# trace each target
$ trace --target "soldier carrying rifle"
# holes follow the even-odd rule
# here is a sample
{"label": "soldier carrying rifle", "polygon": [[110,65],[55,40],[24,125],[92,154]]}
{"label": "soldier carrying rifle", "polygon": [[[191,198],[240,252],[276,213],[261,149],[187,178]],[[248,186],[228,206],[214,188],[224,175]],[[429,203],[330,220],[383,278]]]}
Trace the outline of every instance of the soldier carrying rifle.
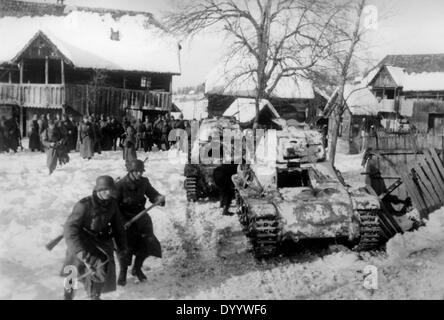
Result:
{"label": "soldier carrying rifle", "polygon": [[[101,176],[96,179],[96,184],[92,195],[85,198],[76,203],[71,214],[64,225],[64,236],[67,246],[67,252],[63,271],[65,276],[69,276],[66,266],[76,267],[78,279],[82,281],[88,294],[91,299],[100,299],[100,294],[116,290],[116,268],[113,254],[114,248],[113,237],[121,256],[127,249],[127,242],[124,228],[118,205],[113,197],[115,186],[113,178],[109,176]],[[74,298],[74,288],[65,283],[65,299],[70,300]]]}
{"label": "soldier carrying rifle", "polygon": [[165,203],[165,196],[161,195],[156,189],[154,189],[147,178],[142,176],[145,170],[143,161],[137,159],[133,159],[127,163],[128,174],[116,183],[118,204],[124,220],[130,222],[125,225],[129,228],[126,230],[129,250],[119,256],[120,272],[117,284],[122,286],[126,285],[127,269],[131,264],[133,255],[136,256],[132,270],[132,274],[142,282],[147,279],[145,275],[142,271],[142,266],[145,259],[149,256],[161,257],[161,247],[159,242],[153,232],[153,226],[152,221],[149,215],[145,214],[138,219],[134,224],[129,225],[145,207],[147,197],[152,204],[163,206]]}

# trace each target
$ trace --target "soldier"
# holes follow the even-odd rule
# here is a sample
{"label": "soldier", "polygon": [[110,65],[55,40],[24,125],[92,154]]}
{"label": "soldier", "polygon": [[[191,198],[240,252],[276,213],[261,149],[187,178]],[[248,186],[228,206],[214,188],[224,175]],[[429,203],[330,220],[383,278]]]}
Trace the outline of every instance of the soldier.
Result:
{"label": "soldier", "polygon": [[126,130],[126,136],[123,143],[123,158],[127,164],[134,159],[137,159],[136,147],[136,143],[135,130],[132,126],[128,126]]}
{"label": "soldier", "polygon": [[[116,184],[117,190],[117,198],[124,221],[128,221],[142,211],[145,207],[147,197],[151,203],[155,203],[162,206],[165,206],[165,196],[161,195],[156,189],[154,189],[147,178],[142,176],[145,170],[143,161],[139,160],[133,160],[127,165],[128,174]],[[133,255],[135,255],[135,260],[132,270],[132,274],[138,278],[141,282],[147,279],[145,275],[142,271],[142,266],[145,259],[149,256],[153,256],[161,258],[161,246],[153,231],[152,221],[149,215],[145,214],[131,226],[127,230],[128,250],[125,255],[119,256],[120,270],[118,284],[124,286],[126,283],[127,269],[131,264]]]}
{"label": "soldier", "polygon": [[69,114],[69,118],[65,113],[63,116],[63,122],[62,120],[63,125],[67,130],[67,152],[70,152],[71,150],[75,150],[76,148],[77,131],[76,126],[73,120],[73,116]]}
{"label": "soldier", "polygon": [[121,125],[114,116],[111,119],[110,128],[111,129],[109,129],[112,140],[111,145],[112,143],[112,150],[116,151],[117,147],[117,141],[118,139],[122,134],[123,129]]}
{"label": "soldier", "polygon": [[160,115],[159,115],[153,124],[154,138],[154,142],[157,146],[158,149],[161,149],[161,137],[162,133],[161,132],[163,124],[163,117]]}
{"label": "soldier", "polygon": [[6,151],[6,146],[4,128],[5,117],[3,115],[0,119],[0,151],[1,153],[5,151]]}
{"label": "soldier", "polygon": [[[49,170],[49,174],[52,174],[55,169],[57,165],[57,161],[62,155],[63,160],[67,162],[69,161],[69,156],[62,154],[58,150],[63,144],[65,140],[62,133],[53,120],[48,120],[48,127],[42,133],[41,137],[42,143],[46,149],[47,159],[47,165]],[[68,157],[68,159],[65,158]]]}
{"label": "soldier", "polygon": [[69,158],[68,154],[69,152],[68,147],[67,145],[69,136],[68,133],[68,127],[64,124],[66,124],[67,118],[66,114],[63,114],[61,119],[56,125],[59,129],[62,136],[62,141],[60,145],[59,145],[57,149],[59,161],[60,166],[69,162]]}
{"label": "soldier", "polygon": [[232,216],[234,213],[230,212],[229,210],[231,203],[235,196],[234,185],[231,179],[232,176],[237,173],[237,164],[223,164],[217,167],[216,167],[213,173],[213,178],[216,185],[220,193],[220,205],[223,209],[222,215]]}
{"label": "soldier", "polygon": [[21,137],[21,135],[19,127],[14,117],[11,117],[11,118],[5,121],[4,124],[4,133],[6,145],[6,150],[8,153],[10,148],[11,149],[16,153],[18,148],[20,144],[19,142]]}
{"label": "soldier", "polygon": [[137,120],[134,127],[135,127],[136,133],[136,145],[135,147],[136,151],[140,149],[142,147],[143,141],[145,137],[145,133],[146,129],[144,124],[139,120]]}
{"label": "soldier", "polygon": [[78,134],[78,140],[80,144],[80,154],[83,159],[88,159],[88,160],[92,158],[94,154],[94,131],[92,127],[92,125],[89,121],[89,117],[85,115],[83,118],[83,123],[79,123]]}
{"label": "soldier", "polygon": [[151,151],[153,143],[153,124],[150,122],[148,116],[147,118],[146,116],[144,126],[145,124],[145,131],[144,150],[146,152]]}
{"label": "soldier", "polygon": [[101,154],[101,143],[102,137],[99,123],[97,118],[93,116],[90,116],[90,120],[89,121],[91,122],[94,134],[93,145],[93,150],[99,154]]}
{"label": "soldier", "polygon": [[[96,179],[96,184],[92,195],[84,198],[76,203],[71,214],[64,225],[64,236],[67,246],[67,250],[63,273],[67,270],[67,265],[76,267],[78,277],[83,277],[82,281],[90,298],[98,300],[101,294],[116,290],[116,268],[113,253],[114,246],[113,239],[115,240],[118,250],[122,255],[127,249],[127,241],[118,205],[112,197],[115,187],[114,179],[109,176],[101,176]],[[74,298],[74,290],[65,283],[64,298],[70,300]]]}
{"label": "soldier", "polygon": [[166,150],[168,151],[170,148],[170,143],[168,139],[168,136],[171,129],[170,125],[170,121],[167,119],[162,121],[161,132],[161,137],[160,146],[164,145]]}
{"label": "soldier", "polygon": [[30,124],[29,131],[28,130],[29,136],[29,149],[33,152],[35,151],[33,150],[39,151],[41,150],[42,146],[41,147],[40,133],[37,114],[34,114]]}

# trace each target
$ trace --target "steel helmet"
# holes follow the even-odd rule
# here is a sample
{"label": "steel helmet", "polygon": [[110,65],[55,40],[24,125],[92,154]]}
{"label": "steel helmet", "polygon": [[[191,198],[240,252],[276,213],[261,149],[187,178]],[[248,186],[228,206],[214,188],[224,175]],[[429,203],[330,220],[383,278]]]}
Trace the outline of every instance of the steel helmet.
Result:
{"label": "steel helmet", "polygon": [[114,179],[110,176],[105,175],[103,176],[99,176],[96,180],[96,184],[94,188],[95,191],[110,190],[115,190],[115,184]]}
{"label": "steel helmet", "polygon": [[145,170],[144,166],[144,162],[143,161],[138,159],[134,159],[134,160],[129,161],[127,165],[127,171],[130,172],[135,171],[144,172]]}

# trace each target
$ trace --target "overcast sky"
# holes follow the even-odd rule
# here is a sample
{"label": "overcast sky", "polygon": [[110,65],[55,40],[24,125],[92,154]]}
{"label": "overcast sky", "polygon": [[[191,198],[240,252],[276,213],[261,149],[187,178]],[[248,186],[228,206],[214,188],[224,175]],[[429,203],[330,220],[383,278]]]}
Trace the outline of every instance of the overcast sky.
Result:
{"label": "overcast sky", "polygon": [[[369,31],[370,54],[376,61],[383,58],[387,54],[439,53],[444,53],[444,0],[369,0],[369,4],[376,5],[381,16],[376,30]],[[183,48],[181,53],[182,75],[173,80],[175,88],[188,85],[195,85],[204,82],[205,77],[219,60],[224,47],[223,38],[214,34],[204,35],[182,44]],[[174,3],[179,0],[65,0],[65,4],[100,7],[152,12],[155,16],[160,17],[165,11],[174,9]],[[40,2],[57,2],[54,0],[40,0]]]}

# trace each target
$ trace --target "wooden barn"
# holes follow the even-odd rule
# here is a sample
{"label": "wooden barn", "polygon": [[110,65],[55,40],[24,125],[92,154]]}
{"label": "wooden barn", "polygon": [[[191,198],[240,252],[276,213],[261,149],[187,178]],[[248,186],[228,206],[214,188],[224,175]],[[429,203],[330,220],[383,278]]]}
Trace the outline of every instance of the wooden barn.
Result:
{"label": "wooden barn", "polygon": [[368,78],[368,85],[378,100],[381,111],[389,112],[406,117],[415,126],[418,131],[425,132],[431,130],[444,131],[444,54],[419,54],[417,55],[388,55],[380,62],[378,67],[371,77]]}
{"label": "wooden barn", "polygon": [[114,115],[120,118],[126,115],[138,117],[147,112],[158,113],[170,112],[172,104],[172,76],[180,74],[179,45],[175,38],[165,31],[150,13],[68,6],[63,4],[36,3],[6,0],[2,0],[0,11],[0,38],[3,46],[0,52],[0,106],[17,106],[22,130],[26,133],[26,121],[30,120],[33,114],[73,112],[80,114],[95,114]]}
{"label": "wooden barn", "polygon": [[[318,111],[323,109],[328,97],[322,94],[320,90],[316,90],[312,82],[304,77],[300,76],[282,78],[273,90],[271,95],[264,98],[274,106],[280,117],[287,120],[294,119],[300,122],[311,122],[318,115]],[[212,70],[207,77],[205,83],[205,93],[208,98],[208,116],[222,116],[225,111],[239,98],[254,99],[256,94],[256,82],[251,75],[236,76],[242,66],[242,62],[238,65],[234,66],[235,62],[231,62],[227,65],[219,65]]]}

